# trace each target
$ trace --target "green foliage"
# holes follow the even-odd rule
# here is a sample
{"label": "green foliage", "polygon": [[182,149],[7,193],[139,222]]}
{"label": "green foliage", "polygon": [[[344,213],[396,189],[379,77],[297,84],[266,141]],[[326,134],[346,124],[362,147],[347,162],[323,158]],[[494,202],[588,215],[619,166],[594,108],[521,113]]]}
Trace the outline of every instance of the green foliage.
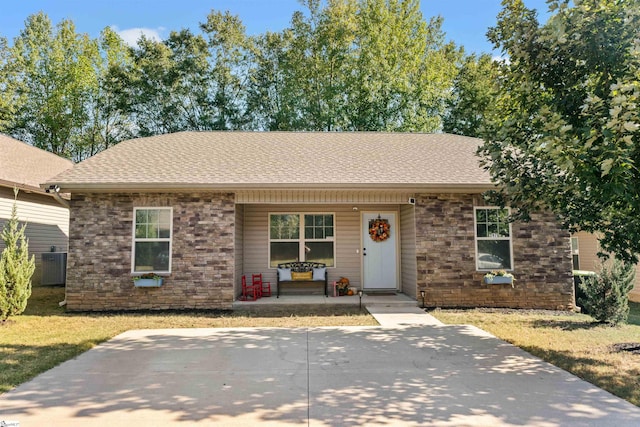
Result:
{"label": "green foliage", "polygon": [[240,18],[227,12],[212,10],[200,25],[196,34],[187,29],[172,31],[166,40],[160,41],[142,37],[130,48],[111,28],[105,28],[98,39],[77,33],[72,21],[64,20],[54,26],[44,12],[30,16],[12,46],[0,37],[0,131],[54,153],[80,161],[127,138],[190,130],[271,130],[410,131],[431,132],[440,130],[463,51],[446,42],[440,17],[424,20],[417,0],[302,0],[302,10],[294,12],[289,27],[281,31],[248,37]]}
{"label": "green foliage", "polygon": [[[26,307],[28,298],[31,294],[31,278],[35,269],[35,257],[29,258],[28,249],[28,243],[24,233],[26,225],[19,226],[17,214],[17,202],[14,201],[11,217],[4,226],[0,236],[5,246],[0,256],[0,321],[4,321],[9,317],[23,313]],[[14,190],[17,199],[18,191]]]}
{"label": "green foliage", "polygon": [[639,42],[640,4],[637,0],[611,0],[549,1],[549,7],[553,14],[545,25],[539,26],[535,11],[526,8],[521,0],[505,0],[496,26],[489,31],[489,37],[508,59],[501,66],[499,91],[483,135],[485,142],[479,152],[494,181],[500,185],[501,191],[492,195],[495,203],[511,205],[515,219],[528,220],[530,212],[545,209],[555,212],[565,226],[573,230],[602,233],[601,248],[621,259],[635,262],[640,251],[640,130],[640,46]]}
{"label": "green foliage", "polygon": [[24,28],[11,46],[7,80],[7,88],[13,97],[10,101],[13,105],[14,113],[6,128],[7,132],[35,146],[65,157],[73,157],[75,151],[81,150],[84,143],[84,131],[89,125],[89,106],[99,81],[93,68],[98,56],[97,44],[86,35],[77,34],[73,22],[64,19],[54,28],[50,20],[43,12],[28,17]]}
{"label": "green foliage", "polygon": [[579,285],[581,289],[584,293],[584,297],[578,301],[578,305],[584,308],[587,313],[600,322],[616,325],[620,323],[626,323],[629,313],[628,293],[634,286],[636,272],[635,265],[630,263],[624,263],[618,260],[614,260],[611,266],[603,266],[601,270],[597,275],[593,276],[584,277]]}
{"label": "green foliage", "polygon": [[453,88],[453,97],[448,100],[447,104],[448,108],[443,121],[443,132],[475,137],[481,136],[481,130],[484,125],[485,117],[493,108],[498,82],[498,64],[489,54],[483,54],[478,57],[471,55],[465,58],[454,81]]}
{"label": "green foliage", "polygon": [[309,0],[303,2],[309,13],[295,12],[291,27],[278,34],[268,34],[255,38],[252,53],[254,67],[250,71],[250,86],[248,94],[248,112],[252,119],[271,130],[410,131],[429,132],[439,130],[461,51],[452,44],[445,44],[441,18],[425,21],[415,0],[334,0],[321,7],[321,2]]}

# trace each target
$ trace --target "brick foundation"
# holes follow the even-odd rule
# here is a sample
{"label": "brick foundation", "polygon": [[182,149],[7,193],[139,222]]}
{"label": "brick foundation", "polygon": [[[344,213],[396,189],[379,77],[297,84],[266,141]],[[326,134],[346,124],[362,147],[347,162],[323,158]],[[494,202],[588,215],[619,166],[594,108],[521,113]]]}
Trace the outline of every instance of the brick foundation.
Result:
{"label": "brick foundation", "polygon": [[[71,202],[71,213],[66,293],[67,309],[74,311],[86,311],[153,309],[230,309],[232,304],[235,259],[234,250],[234,236],[235,214],[234,195],[225,193],[196,193],[190,194],[73,194]],[[163,286],[158,288],[135,288],[132,282],[131,264],[133,207],[162,207],[173,206],[172,273],[165,278]]]}
{"label": "brick foundation", "polygon": [[438,195],[417,195],[416,200],[416,230],[417,290],[426,290],[425,305],[431,307],[498,307],[570,310],[575,306],[572,273],[572,263],[569,232],[561,229],[552,214],[535,214],[529,223],[512,223],[512,243],[515,281],[513,289],[510,284],[497,285],[483,283],[484,272],[476,271],[475,257],[474,206],[486,206],[478,195],[442,194]]}

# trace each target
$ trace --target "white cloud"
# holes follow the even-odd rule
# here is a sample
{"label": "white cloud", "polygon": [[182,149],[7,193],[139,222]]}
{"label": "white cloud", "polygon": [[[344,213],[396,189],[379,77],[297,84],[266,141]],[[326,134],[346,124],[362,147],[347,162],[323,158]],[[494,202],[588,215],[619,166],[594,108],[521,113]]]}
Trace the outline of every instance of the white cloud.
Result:
{"label": "white cloud", "polygon": [[155,29],[149,28],[133,28],[120,30],[117,26],[112,26],[112,28],[123,40],[126,44],[132,47],[136,46],[138,41],[142,35],[151,40],[158,41],[162,41],[161,32],[166,29],[163,27],[159,27]]}

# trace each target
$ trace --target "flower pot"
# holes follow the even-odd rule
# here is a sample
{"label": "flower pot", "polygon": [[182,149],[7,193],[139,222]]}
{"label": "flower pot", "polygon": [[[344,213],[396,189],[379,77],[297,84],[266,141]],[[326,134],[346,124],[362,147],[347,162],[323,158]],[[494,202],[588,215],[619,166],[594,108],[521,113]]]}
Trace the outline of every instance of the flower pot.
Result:
{"label": "flower pot", "polygon": [[494,276],[493,278],[489,278],[485,277],[483,281],[487,284],[512,284],[513,282],[513,277],[503,276]]}
{"label": "flower pot", "polygon": [[163,280],[164,279],[161,278],[157,279],[140,279],[134,280],[134,286],[137,287],[159,287],[163,284]]}

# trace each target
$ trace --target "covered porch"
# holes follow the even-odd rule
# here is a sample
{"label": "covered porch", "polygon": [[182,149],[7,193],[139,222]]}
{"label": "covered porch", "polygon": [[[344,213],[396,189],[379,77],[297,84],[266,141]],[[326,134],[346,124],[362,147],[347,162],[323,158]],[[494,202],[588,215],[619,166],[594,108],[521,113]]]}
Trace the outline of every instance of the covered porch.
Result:
{"label": "covered porch", "polygon": [[[317,304],[352,304],[358,296],[333,298],[332,283],[344,277],[349,279],[349,285],[354,291],[363,290],[364,294],[382,292],[391,296],[398,294],[416,304],[417,300],[417,267],[414,199],[411,193],[385,191],[333,191],[301,190],[295,191],[236,192],[235,215],[235,253],[234,308],[255,302],[240,301],[243,275],[250,281],[253,274],[262,274],[264,281],[270,282],[274,296],[277,284],[277,265],[284,262],[301,261],[321,262],[327,264],[328,298],[323,295],[295,295],[306,293],[303,288],[293,294],[281,294],[281,304],[305,304],[307,300]],[[389,225],[389,235],[376,241],[370,234],[370,223],[379,220]],[[268,304],[269,298],[259,300],[254,304]]]}

